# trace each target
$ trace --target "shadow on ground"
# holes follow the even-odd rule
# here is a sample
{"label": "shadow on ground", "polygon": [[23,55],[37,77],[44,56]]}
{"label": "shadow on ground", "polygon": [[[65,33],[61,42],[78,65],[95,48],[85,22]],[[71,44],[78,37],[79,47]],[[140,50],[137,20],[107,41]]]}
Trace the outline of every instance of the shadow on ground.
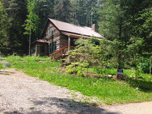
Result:
{"label": "shadow on ground", "polygon": [[146,92],[152,92],[152,82],[150,81],[146,81],[142,79],[136,79],[130,78],[126,80],[128,84],[129,83],[132,87],[137,88],[139,88],[141,91]]}
{"label": "shadow on ground", "polygon": [[20,114],[25,114],[23,113],[32,114],[121,114],[118,112],[110,112],[107,110],[103,108],[99,108],[89,105],[87,104],[89,103],[79,102],[73,101],[72,99],[66,98],[62,99],[54,97],[51,97],[47,98],[42,98],[38,100],[31,100],[31,101],[33,104],[33,109],[29,109],[29,111],[23,109],[22,111],[5,112],[5,114],[15,114],[13,113]]}
{"label": "shadow on ground", "polygon": [[[131,87],[140,89],[140,91],[147,92],[152,92],[152,81],[150,80],[148,81],[144,79],[144,77],[135,78],[131,78],[126,76],[123,78],[118,80],[121,81],[119,80],[124,81],[130,85]],[[105,76],[103,77],[98,77],[101,78],[108,79],[116,81],[118,81],[112,77]]]}
{"label": "shadow on ground", "polygon": [[4,71],[0,71],[0,75],[7,75],[14,74],[14,72]]}

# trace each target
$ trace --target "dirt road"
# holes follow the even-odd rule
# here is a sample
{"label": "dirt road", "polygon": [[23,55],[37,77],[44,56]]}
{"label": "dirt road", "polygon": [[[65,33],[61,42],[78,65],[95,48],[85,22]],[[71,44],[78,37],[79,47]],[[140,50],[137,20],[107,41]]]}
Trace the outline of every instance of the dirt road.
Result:
{"label": "dirt road", "polygon": [[83,105],[79,102],[72,100],[72,95],[71,95],[69,90],[65,88],[63,88],[56,86],[44,81],[39,80],[38,78],[30,77],[19,71],[15,71],[14,69],[7,69],[5,70],[1,70],[0,73],[0,113],[4,114],[11,114],[15,113],[24,114],[102,114],[100,113],[107,114],[117,114],[115,113],[111,113],[101,108],[97,108],[87,105]]}
{"label": "dirt road", "polygon": [[15,71],[15,69],[7,69],[5,70],[1,70],[0,73],[0,114],[15,114],[13,113],[20,114],[152,114],[152,102],[139,103],[114,106],[108,106],[100,107],[98,108],[87,105],[83,105],[78,101],[73,100],[72,95],[71,95],[69,90],[68,89],[56,86],[44,81],[39,80],[38,78],[30,77],[23,73],[19,71]]}

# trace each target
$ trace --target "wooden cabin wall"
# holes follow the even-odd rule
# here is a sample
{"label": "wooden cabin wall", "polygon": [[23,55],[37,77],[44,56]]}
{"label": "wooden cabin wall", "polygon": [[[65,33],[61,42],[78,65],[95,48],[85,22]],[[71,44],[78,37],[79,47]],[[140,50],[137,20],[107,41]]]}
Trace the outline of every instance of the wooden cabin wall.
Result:
{"label": "wooden cabin wall", "polygon": [[68,36],[62,35],[60,35],[60,48],[62,48],[66,46],[68,46]]}
{"label": "wooden cabin wall", "polygon": [[[45,34],[43,36],[44,39],[46,39],[49,42],[50,45],[52,43],[52,34],[51,35],[48,35],[48,30],[50,26],[53,33],[53,42],[56,42],[56,50],[60,49],[60,31],[50,21],[47,26],[47,29],[45,30]],[[49,50],[48,51],[49,51]],[[50,53],[50,52],[49,53]]]}
{"label": "wooden cabin wall", "polygon": [[[31,49],[31,55],[33,56],[37,56],[37,45],[34,44]],[[35,50],[35,52],[32,51]]]}
{"label": "wooden cabin wall", "polygon": [[[41,56],[47,56],[48,54],[48,44],[41,43],[37,43],[36,48],[37,48],[36,52],[36,56],[40,55]],[[45,46],[45,53],[41,53],[41,49],[40,49],[42,45]]]}

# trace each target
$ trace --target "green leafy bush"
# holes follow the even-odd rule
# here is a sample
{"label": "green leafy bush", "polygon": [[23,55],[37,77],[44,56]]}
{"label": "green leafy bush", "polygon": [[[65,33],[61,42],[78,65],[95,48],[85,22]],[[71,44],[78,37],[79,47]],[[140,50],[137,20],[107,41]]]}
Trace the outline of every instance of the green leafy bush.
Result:
{"label": "green leafy bush", "polygon": [[68,69],[66,72],[66,73],[71,74],[73,74],[75,70],[73,69]]}
{"label": "green leafy bush", "polygon": [[75,63],[70,63],[72,64],[66,67],[67,69],[66,73],[73,74],[77,74],[79,76],[83,77],[84,75],[83,70],[82,72],[82,67],[80,66],[76,66],[80,63],[77,62]]}
{"label": "green leafy bush", "polygon": [[148,58],[144,58],[141,63],[140,62],[138,68],[139,66],[141,70],[145,73],[149,73],[150,64],[150,60]]}
{"label": "green leafy bush", "polygon": [[79,70],[77,72],[78,76],[79,76],[83,77],[84,75],[83,71]]}
{"label": "green leafy bush", "polygon": [[98,74],[102,74],[103,72],[103,68],[99,67],[94,67],[94,71]]}

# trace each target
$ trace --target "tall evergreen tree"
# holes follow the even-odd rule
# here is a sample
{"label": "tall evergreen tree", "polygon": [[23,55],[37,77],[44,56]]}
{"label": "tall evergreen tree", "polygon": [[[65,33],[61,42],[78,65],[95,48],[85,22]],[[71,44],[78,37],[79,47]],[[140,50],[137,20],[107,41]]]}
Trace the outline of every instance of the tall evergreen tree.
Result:
{"label": "tall evergreen tree", "polygon": [[97,12],[100,14],[99,29],[100,33],[110,40],[111,40],[116,42],[114,48],[115,48],[115,52],[117,56],[117,62],[118,66],[117,69],[122,68],[123,68],[124,58],[125,53],[124,49],[126,49],[127,44],[130,38],[126,31],[128,31],[127,27],[128,27],[125,22],[126,22],[126,16],[124,15],[124,11],[122,10],[123,6],[122,5],[122,1],[120,0],[106,0],[103,6],[101,11]]}
{"label": "tall evergreen tree", "polygon": [[41,38],[41,35],[45,26],[47,18],[48,19],[49,18],[53,18],[54,20],[55,16],[54,9],[56,1],[57,0],[38,0],[37,7],[37,8],[36,12],[35,12],[37,16],[38,16],[40,20],[39,21],[39,25],[38,23],[37,30],[35,32],[35,37],[37,38]]}
{"label": "tall evergreen tree", "polygon": [[139,37],[144,39],[145,45],[143,49],[151,51],[150,49],[152,48],[152,25],[151,27],[152,19],[152,1],[146,0],[142,1],[144,0],[126,0],[128,1],[123,1],[123,7],[124,5],[123,10],[125,11],[124,14],[126,15],[127,19],[126,23],[128,24],[129,30],[128,32],[132,35],[136,37]]}
{"label": "tall evergreen tree", "polygon": [[0,0],[0,16],[1,14],[0,19],[0,48],[4,47],[8,47],[10,42],[9,41],[8,37],[7,32],[10,26],[9,21],[7,19],[7,14],[4,10],[1,2]]}
{"label": "tall evergreen tree", "polygon": [[26,0],[19,0],[21,1],[15,0],[2,0],[3,7],[5,11],[7,14],[7,20],[11,26],[10,27],[10,28],[5,31],[9,39],[8,42],[9,40],[9,47],[14,51],[19,50],[17,51],[24,52],[22,51],[26,52],[27,51],[26,47],[27,43],[27,39],[26,41],[24,34],[23,36],[24,28],[21,26],[24,24],[24,20],[26,19],[27,10],[26,5]]}
{"label": "tall evergreen tree", "polygon": [[65,22],[70,22],[71,24],[72,20],[72,8],[69,0],[59,0],[57,5],[56,5],[54,9],[55,11],[55,17],[57,20],[61,20]]}

